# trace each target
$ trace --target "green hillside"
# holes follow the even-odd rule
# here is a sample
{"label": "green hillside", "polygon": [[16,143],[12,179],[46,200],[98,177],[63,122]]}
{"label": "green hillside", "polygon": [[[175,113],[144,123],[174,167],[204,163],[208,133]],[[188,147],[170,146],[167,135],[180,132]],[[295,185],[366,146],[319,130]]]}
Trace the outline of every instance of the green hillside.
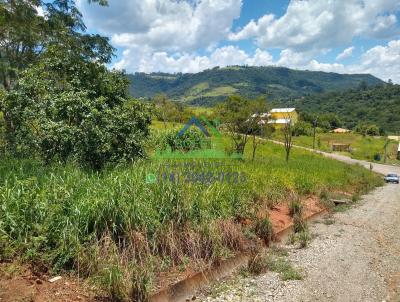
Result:
{"label": "green hillside", "polygon": [[215,68],[194,74],[138,73],[129,76],[131,82],[130,93],[137,98],[148,98],[160,93],[166,93],[171,99],[182,101],[196,105],[212,105],[225,99],[227,95],[238,94],[246,97],[253,98],[264,95],[271,99],[297,97],[309,94],[349,89],[358,87],[362,81],[369,86],[383,83],[381,80],[371,75],[361,74],[346,75],[333,73],[294,70],[281,67],[259,67],[233,66],[224,68]]}
{"label": "green hillside", "polygon": [[[320,113],[325,113],[329,112],[336,113],[348,128],[352,128],[361,123],[372,124],[376,124],[388,133],[400,133],[400,85],[379,85],[379,86],[363,89],[354,89],[342,92],[333,92],[306,96],[293,101],[293,105],[301,111]],[[277,103],[283,105],[285,102]]]}

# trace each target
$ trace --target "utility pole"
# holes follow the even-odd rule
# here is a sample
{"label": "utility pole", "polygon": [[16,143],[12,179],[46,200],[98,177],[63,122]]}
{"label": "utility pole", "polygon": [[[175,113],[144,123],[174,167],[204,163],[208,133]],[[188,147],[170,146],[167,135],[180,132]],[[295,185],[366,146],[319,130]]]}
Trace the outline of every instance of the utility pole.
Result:
{"label": "utility pole", "polygon": [[385,135],[385,139],[384,152],[384,163],[388,162],[387,161],[387,147],[389,143],[389,141],[387,137]]}
{"label": "utility pole", "polygon": [[314,120],[313,125],[313,150],[315,150],[315,146],[316,134],[316,130],[318,119],[318,117]]}

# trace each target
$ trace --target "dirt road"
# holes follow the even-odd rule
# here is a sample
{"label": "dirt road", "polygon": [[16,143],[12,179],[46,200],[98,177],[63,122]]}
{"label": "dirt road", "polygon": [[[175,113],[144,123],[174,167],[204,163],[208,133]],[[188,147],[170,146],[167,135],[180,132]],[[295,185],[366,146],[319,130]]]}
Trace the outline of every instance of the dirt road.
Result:
{"label": "dirt road", "polygon": [[[315,237],[307,249],[299,249],[292,246],[286,246],[289,250],[288,258],[296,268],[300,270],[304,277],[302,281],[281,281],[278,275],[272,272],[256,277],[240,277],[217,286],[208,297],[203,297],[203,301],[299,301],[338,301],[342,302],[367,301],[400,301],[400,186],[393,184],[379,188],[363,198],[359,204],[345,212],[333,214],[329,219],[312,224],[310,230]],[[400,174],[400,168],[391,166],[373,164],[375,171],[383,174],[392,171]],[[324,155],[347,162],[361,164],[369,168],[369,162],[358,161],[339,155],[328,153]]]}

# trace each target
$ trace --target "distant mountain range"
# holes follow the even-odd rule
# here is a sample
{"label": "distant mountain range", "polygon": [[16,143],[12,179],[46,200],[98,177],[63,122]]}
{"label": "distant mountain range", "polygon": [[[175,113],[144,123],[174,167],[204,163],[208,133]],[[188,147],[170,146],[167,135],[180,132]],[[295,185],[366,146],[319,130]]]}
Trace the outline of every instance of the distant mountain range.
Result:
{"label": "distant mountain range", "polygon": [[372,86],[385,83],[383,81],[369,74],[341,74],[316,71],[307,71],[295,70],[282,67],[262,67],[233,66],[222,68],[217,67],[194,74],[142,73],[137,73],[129,75],[131,82],[130,93],[137,98],[150,98],[157,94],[163,93],[173,100],[180,101],[194,105],[212,106],[216,103],[224,100],[228,95],[237,94],[250,98],[255,98],[261,95],[266,95],[269,100],[294,98],[322,92],[343,91],[353,88],[357,88],[361,85]]}

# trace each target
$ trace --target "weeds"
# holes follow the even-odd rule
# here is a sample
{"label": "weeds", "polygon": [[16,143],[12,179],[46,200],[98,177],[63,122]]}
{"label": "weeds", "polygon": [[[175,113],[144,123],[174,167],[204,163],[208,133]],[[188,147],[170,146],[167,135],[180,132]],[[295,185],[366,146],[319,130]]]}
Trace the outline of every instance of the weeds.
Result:
{"label": "weeds", "polygon": [[147,302],[149,299],[149,295],[151,288],[152,282],[151,271],[150,267],[133,266],[132,268],[131,283],[130,287],[129,296],[131,302]]}
{"label": "weeds", "polygon": [[303,213],[303,206],[300,200],[296,199],[297,200],[292,200],[289,204],[289,213],[291,217],[297,216],[301,216]]}
{"label": "weeds", "polygon": [[253,253],[250,257],[248,261],[247,271],[251,274],[256,275],[258,275],[267,271],[268,267],[268,260],[265,254],[261,251],[260,251],[256,253]]}
{"label": "weeds", "polygon": [[304,219],[301,215],[296,214],[293,218],[293,229],[295,233],[299,233],[308,230],[307,222]]}
{"label": "weeds", "polygon": [[124,276],[118,264],[112,264],[104,269],[103,274],[100,279],[100,285],[105,289],[109,296],[112,300],[117,302],[125,300],[126,296],[126,291],[124,283]]}
{"label": "weeds", "polygon": [[311,237],[308,230],[304,230],[298,234],[298,239],[300,244],[300,248],[304,248],[308,246],[309,242],[311,239]]}
{"label": "weeds", "polygon": [[264,217],[266,218],[259,219],[256,221],[255,228],[255,232],[260,238],[264,240],[265,244],[268,246],[272,240],[273,238],[273,231],[272,224],[268,217]]}
{"label": "weeds", "polygon": [[[73,163],[45,166],[34,160],[4,158],[0,162],[0,259],[20,258],[41,267],[55,271],[74,270],[81,276],[95,278],[116,300],[136,297],[145,297],[144,293],[157,282],[155,276],[174,267],[185,267],[190,263],[198,266],[217,262],[244,249],[246,241],[258,236],[268,243],[272,240],[272,227],[268,218],[258,220],[255,225],[241,226],[237,218],[254,218],[261,203],[272,206],[287,198],[294,192],[298,195],[338,189],[356,192],[378,185],[382,182],[380,178],[360,167],[347,165],[299,150],[294,150],[290,163],[286,164],[282,159],[284,155],[281,146],[266,144],[257,149],[260,154],[254,162],[245,160],[239,162],[229,171],[222,170],[217,172],[242,172],[246,174],[246,182],[189,183],[165,180],[149,184],[145,182],[147,173],[182,172],[179,168],[165,168],[169,162],[141,161],[101,172],[86,171]],[[293,208],[295,227],[299,233],[306,228],[298,214],[299,210],[296,204]],[[145,274],[131,275],[127,268],[137,266],[139,272],[146,267]],[[204,166],[200,170],[208,169],[210,165],[199,160]]]}
{"label": "weeds", "polygon": [[268,261],[268,268],[272,271],[278,272],[280,274],[281,278],[283,281],[292,280],[301,280],[302,276],[299,271],[296,270],[288,260],[281,257],[276,258],[272,258],[270,257]]}

